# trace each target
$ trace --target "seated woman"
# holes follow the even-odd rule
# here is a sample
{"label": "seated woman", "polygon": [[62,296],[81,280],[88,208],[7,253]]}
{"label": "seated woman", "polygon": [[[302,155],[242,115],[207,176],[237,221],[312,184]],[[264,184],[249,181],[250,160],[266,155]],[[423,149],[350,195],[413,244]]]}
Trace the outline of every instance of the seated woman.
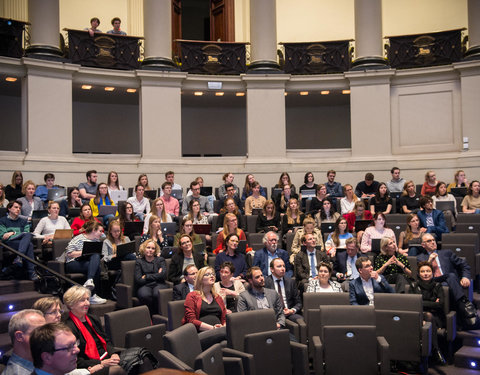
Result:
{"label": "seated woman", "polygon": [[60,215],[67,218],[70,207],[71,208],[80,208],[82,205],[82,201],[80,197],[80,193],[78,187],[68,188],[67,199],[61,201],[60,204]]}
{"label": "seated woman", "polygon": [[373,225],[370,226],[365,230],[361,239],[361,253],[367,253],[372,251],[372,239],[380,239],[384,237],[392,238],[396,246],[395,234],[392,229],[388,228],[386,220],[386,216],[381,212],[377,212],[373,218]]}
{"label": "seated woman", "polygon": [[410,213],[416,213],[420,208],[420,203],[419,201],[420,197],[416,193],[416,187],[413,181],[406,181],[404,185],[404,189],[399,203],[402,208],[403,213],[407,214]]}
{"label": "seated woman", "polygon": [[421,189],[421,194],[422,196],[426,196],[426,195],[430,196],[434,195],[437,183],[435,171],[430,170],[426,172],[425,177],[425,181]]}
{"label": "seated woman", "polygon": [[[151,209],[149,213],[144,216],[144,226],[143,231],[145,234],[148,230],[149,220],[152,215],[158,216],[160,219],[161,223],[165,223],[173,221],[171,216],[166,212],[164,203],[163,198],[159,197],[154,200],[151,205]],[[132,213],[133,211],[133,206],[132,208]]]}
{"label": "seated woman", "polygon": [[186,234],[182,234],[179,239],[179,247],[178,251],[174,253],[171,259],[171,263],[168,270],[168,279],[176,285],[180,283],[185,281],[183,271],[189,264],[194,264],[199,269],[205,266],[206,260],[206,254],[204,255],[197,253],[193,253],[193,245],[192,238]]}
{"label": "seated woman", "polygon": [[129,253],[122,257],[117,256],[117,246],[122,244],[129,243],[130,239],[123,235],[121,225],[119,219],[115,219],[110,221],[108,229],[106,238],[103,243],[102,250],[102,259],[105,263],[108,270],[117,270],[121,269],[121,261],[132,260],[136,259],[135,253]]}
{"label": "seated woman", "polygon": [[[253,175],[252,174],[248,174],[245,179],[245,184],[242,193],[242,198],[241,196],[242,201],[245,201],[247,197],[251,195],[252,193],[252,183],[256,181]],[[262,187],[260,187],[260,194],[266,198],[267,198],[267,194],[265,189]]]}
{"label": "seated woman", "polygon": [[443,288],[441,284],[433,280],[434,272],[431,263],[425,261],[417,263],[418,271],[417,280],[412,283],[409,293],[422,295],[424,316],[423,319],[432,323],[432,355],[436,361],[441,364],[445,364],[445,360],[442,354],[438,343],[437,328],[446,328],[446,320],[443,308],[445,296]]}
{"label": "seated woman", "polygon": [[192,239],[193,245],[201,244],[203,242],[201,237],[197,234],[195,232],[193,228],[193,221],[189,219],[186,217],[184,217],[180,225],[180,230],[174,237],[174,247],[179,247],[180,245],[180,240],[181,236],[185,234],[189,236]]}
{"label": "seated woman", "polygon": [[455,197],[447,192],[447,186],[445,182],[440,181],[437,185],[435,193],[432,197],[433,201],[433,208],[436,209],[436,202],[453,202],[453,207],[454,207],[453,211],[448,210],[444,210],[444,215],[446,211],[450,211],[451,215],[451,223],[452,227],[456,227],[456,222],[457,212],[456,201]]}
{"label": "seated woman", "polygon": [[313,189],[316,190],[317,186],[318,185],[314,183],[314,176],[312,172],[307,172],[304,177],[304,184],[300,186],[299,191],[300,200],[301,198],[302,200],[301,193],[304,190],[309,190]]}
{"label": "seated woman", "polygon": [[[365,205],[362,200],[357,200],[359,201],[355,202],[353,211],[342,216],[347,220],[348,226],[348,230],[351,232],[355,232],[355,224],[356,220],[372,220],[372,215],[370,211],[365,209]],[[357,231],[357,239],[359,236],[359,232],[361,236],[364,231]]]}
{"label": "seated woman", "polygon": [[220,213],[218,217],[217,222],[219,225],[219,229],[218,227],[217,231],[223,229],[223,224],[225,219],[225,215],[229,213],[233,214],[237,217],[238,225],[239,228],[244,228],[243,216],[241,213],[240,209],[235,202],[235,200],[231,198],[227,198],[224,202],[224,207],[220,208]]}
{"label": "seated woman", "polygon": [[[454,182],[450,183],[447,187],[447,192],[450,193],[452,188],[460,188],[465,187],[463,188],[468,188],[468,183],[467,181],[465,172],[462,170],[457,170],[454,176]],[[464,196],[462,195],[457,195],[462,197]],[[452,195],[456,196],[455,194]]]}
{"label": "seated woman", "polygon": [[395,291],[398,293],[405,293],[405,287],[407,283],[407,279],[412,277],[412,272],[407,257],[398,252],[398,249],[394,238],[390,237],[382,237],[380,243],[380,254],[377,255],[374,260],[374,268],[378,274],[383,275],[390,284],[395,284]]}
{"label": "seated woman", "polygon": [[278,232],[281,228],[281,222],[280,213],[276,212],[274,202],[271,200],[267,200],[262,210],[262,214],[257,216],[256,227],[256,233],[265,233],[271,231]]}
{"label": "seated woman", "polygon": [[51,244],[56,230],[59,229],[71,229],[67,221],[64,216],[59,216],[60,207],[58,202],[53,201],[49,201],[48,206],[48,216],[41,219],[38,223],[33,233],[36,238],[41,238],[43,245]]}
{"label": "seated woman", "polygon": [[232,184],[235,190],[236,197],[240,197],[240,191],[238,187],[238,186],[233,183],[235,177],[233,173],[229,172],[228,172],[224,174],[222,178],[224,182],[223,184],[219,186],[218,191],[218,199],[220,200],[224,199],[227,195],[226,186],[228,184]]}
{"label": "seated woman", "polygon": [[322,206],[318,212],[315,216],[316,228],[320,229],[322,223],[333,223],[337,221],[340,216],[340,214],[334,210],[332,202],[329,198],[325,198],[322,202]]}
{"label": "seated woman", "polygon": [[148,177],[147,174],[140,174],[137,181],[137,185],[140,185],[144,187],[144,190],[152,190],[149,185]]}
{"label": "seated woman", "polygon": [[277,200],[276,204],[276,208],[279,213],[285,213],[288,207],[290,200],[294,199],[298,201],[298,195],[292,192],[291,191],[290,185],[284,185],[282,192],[279,199]]}
{"label": "seated woman", "polygon": [[354,236],[348,231],[348,225],[347,220],[343,217],[339,217],[335,224],[335,228],[334,232],[329,234],[326,242],[325,243],[325,248],[327,253],[331,258],[335,257],[337,250],[346,250],[346,240]]}
{"label": "seated woman", "polygon": [[189,214],[185,217],[189,219],[193,222],[194,226],[196,224],[209,224],[209,222],[208,217],[201,214],[200,203],[196,200],[191,200],[189,204]]}
{"label": "seated woman", "polygon": [[57,297],[52,296],[50,297],[44,297],[36,300],[31,308],[43,312],[46,323],[59,323],[61,320],[63,312],[64,313],[62,304],[61,300]]}
{"label": "seated woman", "polygon": [[21,171],[14,171],[12,175],[11,184],[7,185],[5,188],[5,195],[7,200],[10,201],[14,201],[25,195],[22,191],[23,185],[23,176]]}
{"label": "seated woman", "polygon": [[237,252],[239,241],[239,237],[234,233],[229,233],[225,239],[224,244],[225,250],[217,255],[215,259],[215,266],[216,278],[220,281],[220,266],[225,262],[229,262],[233,264],[235,269],[233,276],[234,280],[239,280],[245,277],[247,269],[247,267],[244,255]]}
{"label": "seated woman", "polygon": [[9,202],[5,197],[5,188],[3,184],[0,184],[0,207],[4,207],[6,208]]}
{"label": "seated woman", "polygon": [[[93,291],[100,285],[100,254],[96,253],[92,254],[87,257],[82,257],[83,245],[86,241],[99,242],[104,237],[103,228],[100,223],[91,221],[85,224],[85,231],[72,239],[67,246],[65,252],[58,260],[65,260],[65,271],[68,273],[82,273],[86,275],[87,280],[83,285]],[[94,293],[90,298],[90,304],[100,304],[107,303],[105,299],[101,298]]]}
{"label": "seated woman", "polygon": [[221,296],[225,304],[227,309],[227,313],[236,312],[237,298],[239,294],[245,290],[245,288],[242,281],[234,278],[235,268],[234,263],[228,262],[223,262],[220,266],[220,280],[214,284],[214,288],[217,293]]}
{"label": "seated woman", "polygon": [[252,215],[252,210],[255,209],[262,209],[266,201],[266,199],[264,196],[260,195],[260,185],[256,180],[252,185],[252,193],[245,201],[245,215]]}
{"label": "seated woman", "polygon": [[288,207],[285,214],[282,218],[282,232],[284,236],[288,233],[293,233],[294,229],[302,225],[305,218],[305,213],[301,212],[299,208],[297,199],[292,198],[289,202]]}
{"label": "seated woman", "polygon": [[317,276],[314,278],[310,278],[308,285],[306,289],[306,293],[314,293],[325,292],[329,293],[336,292],[343,292],[341,286],[338,282],[331,280],[331,277],[333,270],[331,263],[324,262],[320,262],[317,266]]}
{"label": "seated woman", "polygon": [[31,221],[32,216],[32,212],[38,210],[43,210],[44,206],[42,200],[38,197],[34,196],[35,191],[36,187],[33,181],[27,180],[23,185],[22,191],[24,195],[23,197],[17,199],[17,201],[21,203],[22,206],[20,215],[26,218]]}
{"label": "seated woman", "polygon": [[375,196],[370,199],[369,204],[371,213],[374,214],[377,212],[381,212],[385,214],[391,213],[392,207],[392,199],[389,195],[386,183],[380,182],[377,191],[375,194]]}
{"label": "seated woman", "polygon": [[72,230],[73,228],[73,235],[76,236],[80,234],[85,232],[85,230],[84,225],[90,222],[95,222],[100,223],[97,219],[93,217],[91,208],[89,204],[85,203],[86,204],[82,204],[80,211],[80,216],[76,217],[75,218],[72,223],[71,228]]}
{"label": "seated woman", "polygon": [[283,189],[285,185],[289,185],[291,190],[292,194],[295,194],[296,193],[296,189],[294,184],[291,181],[289,174],[286,172],[282,172],[279,178],[279,179],[278,183],[273,187],[275,188],[279,188],[283,190]]}
{"label": "seated woman", "polygon": [[65,322],[79,341],[78,349],[80,350],[77,356],[77,369],[87,369],[91,374],[106,375],[126,374],[119,365],[120,357],[103,330],[101,322],[93,315],[87,313],[90,305],[91,293],[89,289],[76,285],[68,289],[63,296],[63,301],[69,311],[69,315]]}
{"label": "seated woman", "polygon": [[403,255],[417,256],[423,251],[421,236],[425,233],[427,229],[423,227],[420,227],[420,221],[417,215],[413,213],[407,215],[407,225],[406,230],[400,233],[399,238],[398,251]]}
{"label": "seated woman", "polygon": [[119,183],[118,173],[114,171],[112,171],[108,173],[107,183],[109,195],[112,191],[124,190],[123,185],[122,187]]}
{"label": "seated woman", "polygon": [[152,215],[149,220],[149,227],[148,232],[142,235],[140,239],[140,243],[142,243],[149,239],[153,239],[159,246],[161,248],[168,245],[167,239],[163,237],[161,226],[160,218],[158,216]]}
{"label": "seated woman", "polygon": [[321,246],[321,251],[325,251],[323,237],[321,230],[315,227],[315,220],[309,216],[304,219],[303,224],[303,228],[298,229],[295,233],[291,247],[290,262],[291,260],[292,265],[296,254],[300,252],[302,244],[301,240],[304,235],[309,234],[313,234],[315,237],[317,246]]}
{"label": "seated woman", "polygon": [[243,230],[238,227],[238,222],[237,218],[234,214],[228,213],[225,217],[223,225],[223,230],[218,234],[217,238],[216,247],[213,252],[216,254],[225,250],[225,239],[228,235],[232,233],[236,234],[239,240],[246,240],[246,236]]}
{"label": "seated woman", "polygon": [[340,199],[341,213],[343,215],[345,215],[354,211],[355,205],[355,203],[360,199],[355,195],[353,186],[349,184],[344,184],[343,189],[344,197]]}
{"label": "seated woman", "polygon": [[198,271],[195,283],[195,290],[187,295],[185,302],[185,315],[182,321],[182,324],[190,323],[194,324],[198,332],[203,331],[217,329],[225,329],[226,319],[226,308],[222,298],[214,289],[215,279],[215,271],[210,267],[203,267]]}
{"label": "seated woman", "polygon": [[[92,210],[92,215],[96,218],[99,214],[99,207],[104,205],[105,206],[115,206],[115,203],[111,199],[108,192],[108,187],[106,183],[101,183],[97,185],[97,190],[95,198],[90,199],[89,203]],[[111,220],[114,216],[118,215],[118,211],[115,215],[110,214],[103,216],[103,221],[104,225],[108,225],[109,220]]]}
{"label": "seated woman", "polygon": [[480,182],[474,179],[470,184],[467,194],[462,201],[461,205],[463,213],[476,214],[480,214]]}
{"label": "seated woman", "polygon": [[312,198],[310,205],[309,213],[313,215],[314,215],[321,209],[323,204],[323,200],[327,198],[328,196],[327,190],[325,185],[323,184],[318,184],[316,188],[316,196]]}
{"label": "seated woman", "polygon": [[158,291],[161,289],[167,289],[168,287],[166,283],[165,284],[167,274],[166,269],[166,263],[164,258],[160,256],[160,248],[154,239],[149,239],[142,243],[139,250],[140,257],[136,259],[134,278],[137,291],[137,295],[142,305],[146,305],[149,308],[151,315],[158,313]]}

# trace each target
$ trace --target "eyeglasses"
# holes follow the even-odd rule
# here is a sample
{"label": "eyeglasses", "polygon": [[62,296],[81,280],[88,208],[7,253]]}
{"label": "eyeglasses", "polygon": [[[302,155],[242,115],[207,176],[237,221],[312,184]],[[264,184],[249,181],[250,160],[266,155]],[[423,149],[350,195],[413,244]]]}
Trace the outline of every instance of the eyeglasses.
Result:
{"label": "eyeglasses", "polygon": [[184,246],[191,243],[190,241],[183,241],[185,242],[181,242],[180,245],[183,246]]}
{"label": "eyeglasses", "polygon": [[76,340],[76,342],[68,346],[60,348],[54,349],[54,352],[61,351],[65,351],[63,350],[70,352],[70,353],[74,351],[74,349],[79,347],[80,343],[80,340]]}
{"label": "eyeglasses", "polygon": [[205,272],[204,277],[211,277],[215,275],[214,273],[210,272],[206,273]]}
{"label": "eyeglasses", "polygon": [[62,315],[64,312],[64,310],[56,309],[56,310],[49,312],[45,312],[44,315],[58,315],[58,314]]}

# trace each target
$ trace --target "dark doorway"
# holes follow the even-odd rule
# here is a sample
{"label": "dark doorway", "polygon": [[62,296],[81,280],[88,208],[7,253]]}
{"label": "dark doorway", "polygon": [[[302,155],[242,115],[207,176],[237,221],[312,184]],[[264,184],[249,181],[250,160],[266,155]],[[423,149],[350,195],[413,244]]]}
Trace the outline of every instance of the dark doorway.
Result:
{"label": "dark doorway", "polygon": [[182,32],[182,39],[191,40],[198,40],[205,41],[210,40],[210,0],[182,0],[182,14],[181,18]]}

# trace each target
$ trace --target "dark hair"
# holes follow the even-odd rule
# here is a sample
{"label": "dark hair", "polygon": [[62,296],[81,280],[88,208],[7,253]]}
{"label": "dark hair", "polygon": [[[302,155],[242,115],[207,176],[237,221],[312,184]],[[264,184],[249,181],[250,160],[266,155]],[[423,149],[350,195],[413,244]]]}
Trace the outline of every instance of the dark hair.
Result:
{"label": "dark hair", "polygon": [[470,184],[467,191],[467,195],[473,195],[473,184],[476,183],[480,183],[478,180],[472,180]]}
{"label": "dark hair", "polygon": [[90,233],[99,228],[103,228],[102,224],[94,220],[93,221],[89,221],[84,224],[83,227],[85,229],[85,233]]}
{"label": "dark hair", "polygon": [[[439,190],[440,186],[444,185],[447,186],[447,184],[445,182],[441,181],[439,181],[436,186],[435,191],[435,195],[436,197],[440,197],[440,192]],[[446,191],[445,196],[448,195],[448,191],[447,193]]]}
{"label": "dark hair", "polygon": [[318,263],[317,267],[317,271],[319,271],[321,267],[325,267],[327,268],[330,275],[331,275],[333,271],[333,267],[331,263],[329,262],[321,261],[323,262]]}
{"label": "dark hair", "polygon": [[137,191],[138,187],[141,187],[145,189],[145,187],[144,186],[140,184],[136,184],[135,187],[135,193]]}
{"label": "dark hair", "polygon": [[235,233],[231,233],[229,234],[225,237],[224,242],[225,248],[227,248],[227,244],[230,239],[232,236],[236,236],[239,240],[239,236]]}
{"label": "dark hair", "polygon": [[189,270],[190,268],[195,267],[197,266],[194,264],[190,264],[186,266],[183,272],[183,276],[186,276],[184,277],[188,276]]}
{"label": "dark hair", "polygon": [[284,264],[285,266],[285,263],[282,258],[278,257],[277,257],[273,259],[272,259],[269,265],[270,268],[273,268],[274,266],[275,261],[277,260],[281,260]]}
{"label": "dark hair", "polygon": [[365,174],[365,180],[368,181],[373,181],[374,179],[374,175],[371,173],[369,172]]}
{"label": "dark hair", "polygon": [[99,18],[95,17],[94,17],[90,19],[90,25],[93,21],[97,21],[98,25],[100,25],[100,21]]}
{"label": "dark hair", "polygon": [[422,261],[417,264],[417,274],[419,277],[420,273],[420,269],[425,266],[429,267],[432,271],[433,273],[433,267],[431,263],[427,261]]}
{"label": "dark hair", "polygon": [[72,333],[71,329],[63,323],[49,323],[42,326],[40,326],[34,329],[30,337],[30,348],[33,360],[33,363],[36,368],[42,368],[43,366],[42,353],[48,353],[53,354],[55,351],[55,345],[56,333],[60,331],[64,331]]}
{"label": "dark hair", "polygon": [[363,263],[365,263],[371,261],[368,257],[365,257],[361,256],[363,257],[358,257],[355,263],[357,270],[359,270],[363,268]]}
{"label": "dark hair", "polygon": [[11,201],[8,203],[6,209],[7,207],[7,211],[8,211],[12,208],[15,203],[20,205],[20,207],[22,207],[22,203],[19,201],[12,201],[14,200]]}
{"label": "dark hair", "polygon": [[328,198],[324,198],[321,203],[322,203],[320,209],[320,216],[322,220],[325,220],[327,217],[326,213],[323,206],[324,202],[326,201],[330,202],[330,206],[331,205],[329,213],[330,217],[334,216],[335,210],[331,199],[327,197]]}
{"label": "dark hair", "polygon": [[76,201],[74,206],[71,206],[72,196],[72,194],[75,190],[78,191],[80,190],[76,187],[70,187],[69,189],[68,187],[67,198],[67,207],[79,207],[82,205]]}
{"label": "dark hair", "polygon": [[390,172],[392,174],[395,172],[393,171],[400,170],[398,167],[393,167]]}
{"label": "dark hair", "polygon": [[112,18],[111,23],[113,27],[115,21],[119,21],[121,24],[121,19],[119,17],[116,17]]}
{"label": "dark hair", "polygon": [[[382,182],[380,182],[378,186],[377,190],[375,193],[375,203],[379,204],[380,203],[383,201],[388,201],[389,195],[388,187],[387,186],[386,183]],[[387,187],[387,191],[386,192],[383,198],[380,195],[380,187],[381,187],[383,186]]]}
{"label": "dark hair", "polygon": [[328,178],[328,175],[332,173],[336,175],[336,171],[334,170],[330,170],[326,172],[328,173],[326,174]]}
{"label": "dark hair", "polygon": [[307,184],[308,182],[308,177],[311,173],[313,180],[314,178],[313,173],[311,172],[307,172],[304,176],[304,183]]}
{"label": "dark hair", "polygon": [[191,182],[190,185],[190,189],[194,188],[192,187],[200,184],[199,183],[199,182],[195,180]]}
{"label": "dark hair", "polygon": [[246,275],[246,280],[251,280],[253,277],[253,271],[261,270],[261,268],[257,266],[253,266],[247,270]]}
{"label": "dark hair", "polygon": [[50,173],[46,173],[44,176],[44,181],[46,182],[47,179],[55,179],[55,178],[54,174]]}
{"label": "dark hair", "polygon": [[162,190],[166,188],[165,187],[169,186],[172,187],[172,186],[171,182],[167,181],[165,181],[161,186]]}
{"label": "dark hair", "polygon": [[97,174],[97,171],[95,170],[90,170],[86,172],[86,175],[87,179],[93,174]]}
{"label": "dark hair", "polygon": [[228,262],[223,262],[220,266],[220,270],[222,270],[224,268],[228,268],[232,274],[235,272],[235,268],[234,263],[226,261]]}
{"label": "dark hair", "polygon": [[234,187],[234,185],[230,183],[226,183],[228,184],[225,184],[225,190],[228,190],[226,189],[230,188]]}
{"label": "dark hair", "polygon": [[378,211],[376,212],[375,213],[373,219],[374,221],[378,219],[379,216],[383,216],[381,217],[383,218],[385,223],[384,224],[384,228],[388,228],[387,224],[387,220],[386,215],[382,212]]}
{"label": "dark hair", "polygon": [[168,170],[170,171],[165,172],[165,177],[166,179],[168,175],[174,175],[175,174],[174,171]]}
{"label": "dark hair", "polygon": [[421,208],[424,208],[425,205],[430,202],[433,202],[433,199],[429,196],[422,196],[420,199],[420,204]]}

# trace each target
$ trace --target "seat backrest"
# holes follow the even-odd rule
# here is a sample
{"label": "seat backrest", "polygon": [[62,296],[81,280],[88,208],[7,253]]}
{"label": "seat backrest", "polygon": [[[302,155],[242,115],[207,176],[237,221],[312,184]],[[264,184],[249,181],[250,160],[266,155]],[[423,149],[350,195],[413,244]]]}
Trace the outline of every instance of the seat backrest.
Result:
{"label": "seat backrest", "polygon": [[121,276],[122,280],[122,283],[126,285],[134,286],[134,279],[135,263],[137,263],[133,260],[129,260],[131,261],[122,261],[121,264],[121,268],[122,272]]}
{"label": "seat backrest", "polygon": [[[469,214],[459,213],[457,216],[457,224],[471,224],[471,223],[475,224],[480,224],[480,214]],[[457,203],[457,207],[460,207],[459,203],[458,205]]]}
{"label": "seat backrest", "polygon": [[286,242],[286,246],[285,250],[290,254],[292,245],[293,244],[293,240],[295,235],[292,231],[291,233],[286,233],[285,242]]}
{"label": "seat backrest", "polygon": [[407,258],[409,262],[411,271],[412,271],[412,277],[416,279],[417,278],[418,268],[418,262],[416,256],[407,256]]}
{"label": "seat backrest", "polygon": [[107,335],[111,339],[114,346],[121,347],[125,347],[125,335],[127,331],[149,326],[151,325],[151,320],[148,307],[144,305],[131,308],[110,312],[104,315],[105,323],[105,328]]}
{"label": "seat backrest", "polygon": [[67,246],[70,241],[70,239],[54,239],[52,242],[52,246],[53,260],[54,260],[63,254]]}
{"label": "seat backrest", "polygon": [[320,322],[322,327],[326,326],[349,325],[375,325],[375,309],[373,306],[369,306],[335,305],[329,306],[320,306]]}
{"label": "seat backrest", "polygon": [[195,359],[201,352],[201,347],[197,331],[194,325],[190,323],[188,323],[173,330],[165,334],[163,340],[165,349],[179,359],[184,362],[193,369],[195,365]]}
{"label": "seat backrest", "polygon": [[247,241],[249,245],[250,246],[260,244],[261,246],[262,249],[263,247],[263,242],[262,242],[264,235],[264,233],[261,233],[249,232],[247,237]]}
{"label": "seat backrest", "polygon": [[[479,235],[476,233],[462,233],[457,230],[456,232],[452,233],[444,233],[442,236],[442,249],[451,249],[452,244],[453,245],[465,244],[470,245],[475,245],[477,252],[479,248]],[[457,228],[459,224],[458,223]]]}
{"label": "seat backrest", "polygon": [[375,310],[397,310],[406,311],[423,312],[423,303],[421,295],[413,294],[402,294],[380,293],[376,293],[374,299]]}
{"label": "seat backrest", "polygon": [[248,233],[256,233],[256,229],[257,215],[247,215],[246,218],[246,229]]}
{"label": "seat backrest", "polygon": [[405,214],[401,214],[391,213],[386,215],[386,219],[389,226],[391,226],[395,224],[404,225],[406,225],[406,221],[407,217]]}
{"label": "seat backrest", "polygon": [[349,305],[349,297],[348,293],[303,293],[303,308],[305,320],[308,322],[306,312],[310,309],[317,309],[321,306],[326,305]]}
{"label": "seat backrest", "polygon": [[470,223],[466,224],[457,224],[456,228],[456,232],[458,233],[473,234],[480,234],[480,223]]}
{"label": "seat backrest", "polygon": [[343,326],[324,326],[323,332],[325,372],[330,375],[339,375],[359,373],[366,374],[378,374],[377,344],[376,329],[375,325],[363,325],[359,326],[353,325],[345,325]]}
{"label": "seat backrest", "polygon": [[273,309],[264,309],[262,310],[258,310],[239,312],[231,314],[227,314],[226,319],[227,343],[228,347],[238,350],[244,351],[244,339],[247,334],[276,330],[276,321],[275,314]]}
{"label": "seat backrest", "polygon": [[160,315],[167,316],[168,314],[168,302],[173,300],[173,289],[168,288],[170,289],[159,289],[158,292],[158,311]]}
{"label": "seat backrest", "polygon": [[477,275],[480,270],[477,269],[476,262],[476,250],[474,244],[451,244],[447,247],[459,257],[465,258],[466,262],[470,266],[472,275],[474,278],[476,274]]}
{"label": "seat backrest", "polygon": [[182,326],[182,320],[185,314],[184,300],[179,300],[177,301],[169,301],[167,306],[168,316],[168,331],[172,331],[177,328]]}
{"label": "seat backrest", "polygon": [[201,369],[205,374],[212,375],[224,375],[225,371],[223,361],[223,357],[221,348],[220,344],[215,344],[198,355],[195,360],[194,367],[196,369]]}
{"label": "seat backrest", "polygon": [[158,352],[163,349],[163,338],[166,332],[166,328],[165,324],[158,324],[132,330],[125,333],[125,348],[139,347],[143,347],[148,349],[158,360]]}

